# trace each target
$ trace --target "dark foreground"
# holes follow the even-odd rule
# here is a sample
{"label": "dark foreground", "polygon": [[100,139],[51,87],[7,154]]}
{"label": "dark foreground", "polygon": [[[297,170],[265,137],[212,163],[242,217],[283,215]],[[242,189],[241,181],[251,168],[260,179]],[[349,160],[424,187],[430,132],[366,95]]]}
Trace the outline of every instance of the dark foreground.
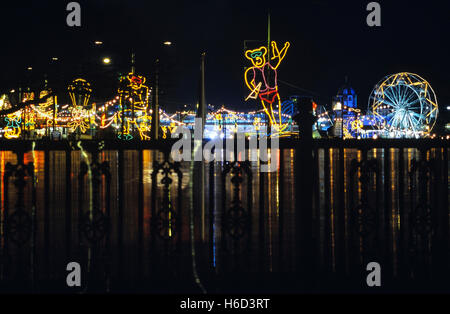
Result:
{"label": "dark foreground", "polygon": [[[120,142],[116,141],[52,142],[2,141],[0,154],[1,220],[0,237],[0,291],[4,293],[182,293],[269,293],[273,294],[312,293],[449,292],[450,266],[449,260],[448,141],[433,140],[317,141],[282,140],[278,170],[271,173],[259,172],[259,163],[231,162],[188,162],[174,163],[169,156],[171,142]],[[70,272],[65,268],[69,262],[78,262],[81,268],[81,287],[67,287],[66,279]],[[368,287],[366,265],[376,261],[381,267],[381,287]]]}

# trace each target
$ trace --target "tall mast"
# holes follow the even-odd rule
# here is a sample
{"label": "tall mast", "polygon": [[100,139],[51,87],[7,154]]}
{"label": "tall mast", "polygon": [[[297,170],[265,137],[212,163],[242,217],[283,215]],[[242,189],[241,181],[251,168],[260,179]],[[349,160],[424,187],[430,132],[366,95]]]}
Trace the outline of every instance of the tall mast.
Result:
{"label": "tall mast", "polygon": [[267,38],[267,50],[268,60],[266,61],[270,62],[270,43],[271,37],[270,39],[271,34],[270,29],[271,31],[270,15],[270,11],[268,14],[268,21]]}
{"label": "tall mast", "polygon": [[[270,17],[270,12],[268,12],[268,17],[267,36],[267,63],[270,64],[271,57],[270,54],[270,39],[271,31],[270,33],[271,28]],[[269,119],[266,118],[266,134],[270,134],[270,124]],[[270,82],[270,70],[267,74],[268,77],[267,77]]]}
{"label": "tall mast", "polygon": [[[199,104],[197,110],[196,117],[198,118],[202,118],[203,127],[205,126],[206,122],[206,114],[207,108],[205,96],[205,61],[206,53],[203,52],[201,55],[200,79],[199,100]],[[203,130],[202,133],[203,135]]]}
{"label": "tall mast", "polygon": [[135,54],[133,51],[131,54],[131,73],[134,74],[135,72]]}

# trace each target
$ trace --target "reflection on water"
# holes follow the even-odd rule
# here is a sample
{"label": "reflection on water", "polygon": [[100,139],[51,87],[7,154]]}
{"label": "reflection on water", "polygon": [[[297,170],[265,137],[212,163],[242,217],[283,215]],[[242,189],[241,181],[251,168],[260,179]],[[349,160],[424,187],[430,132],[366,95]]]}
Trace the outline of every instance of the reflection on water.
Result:
{"label": "reflection on water", "polygon": [[[238,270],[248,272],[288,273],[297,271],[296,223],[295,217],[296,205],[306,196],[295,188],[295,149],[285,149],[280,152],[282,165],[274,173],[259,173],[259,163],[251,163],[252,180],[244,175],[237,191],[230,174],[226,179],[221,175],[222,163],[204,164],[204,207],[198,206],[201,183],[195,182],[199,169],[193,163],[181,162],[181,179],[172,173],[168,192],[171,211],[179,220],[169,219],[166,239],[152,238],[152,216],[159,212],[151,206],[153,198],[157,209],[163,207],[164,191],[163,174],[159,173],[154,183],[152,179],[154,161],[162,161],[162,153],[148,150],[142,152],[142,181],[140,177],[139,151],[123,151],[123,182],[119,180],[119,153],[115,151],[104,151],[99,154],[99,162],[108,161],[111,174],[110,192],[107,196],[106,179],[102,177],[100,192],[100,210],[106,212],[106,198],[110,198],[110,230],[105,251],[99,254],[107,254],[109,277],[136,280],[153,275],[152,265],[164,265],[174,274],[191,273],[200,281],[211,273],[224,274]],[[406,163],[400,168],[400,150],[392,147],[386,155],[385,149],[372,149],[367,152],[367,159],[376,161],[378,171],[367,178],[368,185],[358,178],[364,176],[362,168],[357,168],[354,179],[350,174],[354,163],[363,161],[364,157],[361,150],[346,148],[341,162],[339,149],[325,148],[316,151],[313,182],[313,221],[314,257],[316,267],[324,273],[342,271],[349,273],[355,260],[364,261],[367,237],[353,235],[354,215],[362,199],[376,212],[375,241],[383,241],[376,250],[389,265],[394,277],[405,264],[398,259],[407,248],[398,246],[403,243],[400,234],[402,220],[401,212],[416,206],[416,181],[409,181],[413,159],[420,160],[420,152],[416,149],[405,149],[402,157]],[[25,246],[36,245],[34,265],[25,264],[41,278],[62,278],[65,273],[64,263],[69,259],[86,262],[86,244],[80,239],[78,228],[80,212],[90,210],[89,197],[80,199],[80,195],[88,195],[87,176],[79,180],[81,156],[79,151],[71,151],[70,162],[70,181],[66,177],[66,153],[62,151],[35,151],[24,154],[24,163],[35,162],[36,218],[34,243],[28,242]],[[227,234],[224,212],[231,207],[235,191],[245,210],[251,202],[250,225],[238,241]],[[9,204],[14,204],[17,193],[12,183],[5,189],[4,182],[6,163],[17,164],[17,156],[10,151],[0,151],[0,198],[2,206],[1,247],[5,247],[5,228],[4,213],[5,191],[9,194]],[[31,187],[27,185],[24,196],[25,208],[32,208]],[[444,149],[431,149],[427,154],[427,161],[441,156]],[[445,201],[429,198],[428,203],[435,208],[445,206]],[[437,181],[427,186],[428,196],[441,197],[431,191]],[[20,249],[9,246],[8,254],[16,254]],[[181,180],[182,195],[178,195],[178,180]],[[67,241],[67,234],[71,234],[70,250]],[[251,194],[246,193],[251,185]],[[123,189],[123,198],[118,194]],[[0,276],[5,276],[4,271],[0,271]]]}

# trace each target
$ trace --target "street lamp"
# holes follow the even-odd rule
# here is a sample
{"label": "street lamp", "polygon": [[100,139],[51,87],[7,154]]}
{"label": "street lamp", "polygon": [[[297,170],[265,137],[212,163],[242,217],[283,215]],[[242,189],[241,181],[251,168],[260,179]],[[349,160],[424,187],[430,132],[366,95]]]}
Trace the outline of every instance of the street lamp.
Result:
{"label": "street lamp", "polygon": [[111,63],[111,59],[108,57],[104,57],[106,58],[103,58],[102,62],[107,65]]}
{"label": "street lamp", "polygon": [[[152,138],[155,140],[157,140],[159,136],[159,122],[160,118],[159,111],[159,63],[160,61],[158,57],[155,61],[155,68],[154,87],[155,87],[153,95],[152,110],[152,128],[151,126]],[[169,47],[173,45],[174,44],[170,41],[166,41],[162,43],[163,45]]]}
{"label": "street lamp", "polygon": [[97,45],[101,45],[104,43],[101,41],[95,41],[94,44]]}

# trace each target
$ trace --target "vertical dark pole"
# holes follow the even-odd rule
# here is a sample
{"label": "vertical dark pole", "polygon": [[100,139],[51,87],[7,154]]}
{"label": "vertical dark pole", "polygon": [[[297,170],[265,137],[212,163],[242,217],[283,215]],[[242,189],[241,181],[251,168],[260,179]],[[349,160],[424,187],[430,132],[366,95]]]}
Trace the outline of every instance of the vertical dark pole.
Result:
{"label": "vertical dark pole", "polygon": [[[424,210],[422,214],[429,215],[430,219],[431,217],[432,226],[435,221],[436,215],[436,210],[431,212],[427,205],[429,204],[428,186],[432,187],[431,181],[433,177],[432,170],[424,170],[422,173],[422,169],[419,168],[418,172],[419,198],[419,204],[424,204]],[[424,254],[429,254],[423,262],[424,266],[420,269],[416,271],[417,277],[422,276],[429,277],[432,273],[432,264],[428,262],[433,256],[433,251],[428,251],[433,244],[433,239],[438,231],[436,227],[431,237],[431,238],[426,239],[423,244],[424,249],[429,252]],[[427,155],[429,147],[422,147],[419,148],[420,154],[420,161],[425,164],[429,162]],[[431,149],[430,152],[430,160],[431,158]],[[418,212],[416,207],[415,211]],[[429,177],[427,180],[427,175]],[[418,233],[416,230],[416,234]]]}
{"label": "vertical dark pole", "polygon": [[337,216],[338,221],[338,225],[337,232],[338,230],[337,245],[337,255],[336,268],[340,274],[344,275],[346,269],[345,265],[346,265],[345,243],[346,239],[345,220],[345,154],[343,142],[340,143],[339,150],[339,191],[338,195],[339,199],[339,212]]}
{"label": "vertical dark pole", "polygon": [[[132,122],[131,129],[132,127],[131,133],[134,137],[135,125],[135,111],[134,100],[132,97],[133,101],[131,104],[132,118],[133,124]],[[131,72],[134,76],[135,72],[135,54],[133,51],[131,54]]]}
{"label": "vertical dark pole", "polygon": [[[17,267],[16,280],[24,283],[26,279],[23,255],[23,251],[22,247],[19,247],[16,261]],[[16,207],[24,209],[24,185],[18,185],[16,183],[17,197]],[[24,156],[24,151],[20,149],[16,150],[17,160],[17,165],[22,165],[25,163],[23,162]],[[24,174],[18,173],[16,171],[16,177],[20,180],[24,180]],[[19,209],[15,209],[16,213]]]}
{"label": "vertical dark pole", "polygon": [[441,195],[442,199],[442,209],[443,213],[442,217],[445,217],[442,222],[443,226],[442,231],[444,241],[442,249],[444,253],[443,254],[444,263],[445,267],[446,267],[444,271],[446,275],[445,277],[448,278],[449,272],[450,271],[449,266],[449,218],[448,220],[449,215],[448,192],[448,147],[443,144],[443,154],[442,159],[443,163],[442,166],[443,181],[441,185],[442,187]]}
{"label": "vertical dark pole", "polygon": [[[264,271],[265,257],[265,172],[259,171],[259,256],[260,264],[259,262],[260,271]],[[266,137],[266,134],[262,135]],[[265,146],[264,149],[268,149]],[[258,148],[261,150],[261,147]]]}
{"label": "vertical dark pole", "polygon": [[227,196],[226,191],[226,174],[222,166],[220,171],[221,175],[221,242],[220,249],[222,257],[220,261],[225,266],[222,268],[226,269],[230,260],[228,258],[228,250],[227,243],[228,245],[227,236],[226,211]]}
{"label": "vertical dark pole", "polygon": [[[121,115],[122,119],[121,124],[121,128],[122,132],[121,137],[122,140],[125,140],[124,136],[125,132],[125,105],[126,101],[124,96],[125,95],[121,94],[119,100],[119,101],[121,105],[121,111],[122,111]],[[119,153],[120,155],[120,152]]]}
{"label": "vertical dark pole", "polygon": [[[203,162],[194,161],[194,180],[193,184],[194,188],[193,194],[194,206],[194,210],[197,211],[198,209],[202,221],[201,228],[202,240],[204,240],[203,237],[205,229],[204,223],[205,213],[205,171],[204,167]],[[205,70],[205,61],[206,53],[202,53],[201,56],[200,77],[199,86],[199,105],[197,109],[196,118],[201,118],[202,124],[201,137],[203,140],[203,135],[204,129],[206,122],[206,113]],[[194,147],[197,149],[202,150],[202,144],[200,144],[200,147]],[[193,155],[196,155],[195,151]]]}
{"label": "vertical dark pole", "polygon": [[[106,217],[111,217],[111,174],[109,170],[108,170],[104,173],[106,178],[105,201],[106,209],[105,214],[106,212]],[[109,292],[110,288],[111,265],[111,261],[107,261],[105,266],[106,280],[106,292]],[[106,233],[105,246],[107,256],[111,256],[111,231],[110,231]]]}
{"label": "vertical dark pole", "polygon": [[331,213],[332,209],[330,203],[330,189],[333,188],[329,186],[331,185],[330,178],[330,167],[333,165],[330,165],[330,148],[325,146],[324,151],[324,190],[325,196],[324,219],[324,253],[323,251],[324,259],[324,265],[327,273],[331,270],[332,261],[331,246],[331,239],[332,241],[331,232]]}
{"label": "vertical dark pole", "polygon": [[[86,166],[87,164],[83,161],[81,161],[80,166],[80,171],[78,175],[78,214],[77,212],[78,219],[78,223],[80,223],[83,219],[83,206],[84,184],[84,177],[86,174]],[[78,228],[78,247],[80,250],[83,244],[83,236],[81,228]]]}
{"label": "vertical dark pole", "polygon": [[32,236],[31,242],[32,248],[31,247],[32,256],[30,262],[31,262],[30,269],[31,273],[32,289],[34,290],[35,286],[36,272],[36,260],[37,262],[36,255],[36,231],[37,221],[36,208],[37,210],[36,201],[36,185],[37,179],[35,176],[35,166],[34,162],[29,164],[29,169],[32,182],[32,232],[31,236]]}
{"label": "vertical dark pole", "polygon": [[[25,123],[24,114],[22,113],[21,119],[21,123],[20,127],[22,131],[21,132],[22,138],[24,138],[24,127]],[[23,88],[19,87],[18,92],[18,103],[19,105],[22,101],[22,89]]]}
{"label": "vertical dark pole", "polygon": [[[216,255],[214,243],[216,243],[215,234],[215,182],[214,161],[211,161],[209,165],[209,220],[210,250],[209,248],[210,256],[210,264],[214,270],[216,265],[215,260]],[[211,152],[214,153],[214,151]]]}
{"label": "vertical dark pole", "polygon": [[202,119],[203,127],[205,126],[206,122],[206,105],[205,84],[205,61],[206,53],[203,52],[201,55],[201,59],[200,78],[199,101],[199,107],[197,108],[197,112],[196,117]]}
{"label": "vertical dark pole", "polygon": [[[9,257],[9,253],[8,240],[9,237],[8,232],[5,232],[6,224],[8,220],[9,208],[9,199],[8,186],[9,178],[11,174],[10,173],[6,173],[3,178],[3,193],[4,197],[3,202],[3,216],[1,222],[2,223],[3,239],[0,238],[2,245],[2,249],[4,257]],[[9,263],[2,263],[0,270],[1,270],[0,277],[3,280],[9,273],[8,271]]]}
{"label": "vertical dark pole", "polygon": [[57,97],[55,94],[53,104],[53,132],[55,131],[56,123],[57,106]]}
{"label": "vertical dark pole", "polygon": [[139,175],[138,200],[138,274],[139,278],[142,278],[143,262],[143,243],[144,211],[144,195],[143,172],[143,150],[139,148],[138,154],[139,162],[138,160]]}
{"label": "vertical dark pole", "polygon": [[71,150],[67,148],[66,153],[66,206],[65,219],[66,227],[65,225],[66,233],[66,255],[69,260],[71,252],[72,220],[72,213],[71,209],[72,201],[72,196],[71,173]]}
{"label": "vertical dark pole", "polygon": [[384,206],[385,204],[384,213],[384,226],[383,231],[384,241],[384,247],[383,251],[384,255],[384,263],[388,269],[388,274],[391,275],[393,270],[392,264],[393,260],[389,260],[391,245],[391,238],[390,234],[391,226],[391,208],[392,204],[391,195],[391,168],[390,147],[385,147],[384,150]]}
{"label": "vertical dark pole", "polygon": [[284,198],[284,191],[285,187],[284,182],[284,171],[285,165],[284,154],[284,150],[280,149],[280,159],[279,180],[278,184],[279,190],[279,215],[278,219],[279,227],[279,264],[280,270],[283,270],[283,263],[282,265],[284,250],[284,213],[285,209]]}
{"label": "vertical dark pole", "polygon": [[448,173],[443,171],[445,168],[442,162],[444,158],[442,148],[437,147],[430,151],[430,154],[434,150],[434,158],[430,157],[429,163],[432,163],[432,170],[431,177],[435,179],[430,181],[430,196],[434,200],[434,204],[431,204],[432,208],[432,225],[438,226],[432,234],[432,241],[431,245],[432,253],[432,275],[433,280],[438,280],[439,284],[445,285],[445,281],[447,277],[447,236],[446,229],[448,225],[449,218],[448,213],[448,209],[442,207],[442,203],[444,202],[443,195],[448,199],[448,186],[446,186],[447,194],[442,194],[442,186],[445,181],[444,176],[448,177]]}
{"label": "vertical dark pole", "polygon": [[119,191],[118,195],[119,199],[118,216],[118,245],[119,263],[118,261],[119,267],[119,278],[122,279],[123,271],[123,229],[124,207],[124,199],[125,195],[124,186],[124,151],[120,148],[118,152],[119,157],[118,170],[118,179],[119,185],[118,187]]}
{"label": "vertical dark pole", "polygon": [[[314,156],[313,160],[314,174],[313,178],[314,192],[313,219],[312,217],[314,223],[313,228],[313,232],[316,236],[316,239],[320,239],[321,229],[321,190],[320,175],[321,163],[319,157],[320,148],[316,147],[314,149]],[[318,264],[319,258],[321,255],[317,248],[314,251],[314,257]]]}
{"label": "vertical dark pole", "polygon": [[405,242],[406,240],[406,236],[407,228],[405,219],[404,200],[405,191],[404,178],[405,177],[404,172],[404,148],[399,148],[398,173],[398,189],[399,211],[400,221],[399,244],[399,260],[398,264],[403,266],[400,270],[402,276],[407,274],[407,270],[405,269],[407,266],[406,260],[407,256],[406,250],[407,246]]}
{"label": "vertical dark pole", "polygon": [[271,26],[270,11],[268,14],[268,20],[267,39],[267,49],[268,61],[272,60],[271,59],[270,50],[271,32]]}
{"label": "vertical dark pole", "polygon": [[299,114],[297,118],[297,122],[299,126],[300,138],[296,147],[295,174],[296,191],[298,196],[296,198],[296,208],[295,212],[296,218],[297,245],[298,259],[297,268],[306,286],[309,287],[314,277],[314,262],[311,258],[313,251],[312,224],[312,183],[313,179],[312,166],[313,162],[312,155],[312,126],[314,122],[314,118],[312,114],[312,105],[310,99],[304,98],[299,99]]}
{"label": "vertical dark pole", "polygon": [[150,211],[151,209],[150,222],[149,220],[150,226],[150,270],[151,276],[155,275],[157,268],[153,266],[155,265],[157,260],[156,251],[155,247],[156,247],[156,239],[157,230],[156,232],[157,224],[156,210],[157,200],[157,180],[158,176],[157,165],[158,164],[157,160],[158,152],[156,151],[152,151],[152,155],[154,156],[152,165],[151,184],[151,204]]}
{"label": "vertical dark pole", "polygon": [[157,140],[159,136],[159,60],[158,58],[155,62],[155,89],[153,95],[152,118],[152,139]]}
{"label": "vertical dark pole", "polygon": [[[271,58],[271,48],[270,50],[271,44],[270,45],[271,37],[271,24],[270,13],[268,13],[268,18],[267,23],[268,21],[267,28],[267,62],[270,62]],[[266,134],[264,135],[269,135],[271,131],[270,128],[270,121],[266,114]],[[267,78],[266,78],[269,83],[271,80],[271,71],[267,72],[266,71]]]}
{"label": "vertical dark pole", "polygon": [[49,191],[50,185],[49,167],[50,162],[49,151],[47,147],[44,154],[44,195],[45,201],[44,199],[45,204],[44,209],[44,248],[45,272],[48,276],[49,270],[49,261],[50,263],[49,254],[49,239],[50,241],[49,234],[50,212],[50,195]]}

